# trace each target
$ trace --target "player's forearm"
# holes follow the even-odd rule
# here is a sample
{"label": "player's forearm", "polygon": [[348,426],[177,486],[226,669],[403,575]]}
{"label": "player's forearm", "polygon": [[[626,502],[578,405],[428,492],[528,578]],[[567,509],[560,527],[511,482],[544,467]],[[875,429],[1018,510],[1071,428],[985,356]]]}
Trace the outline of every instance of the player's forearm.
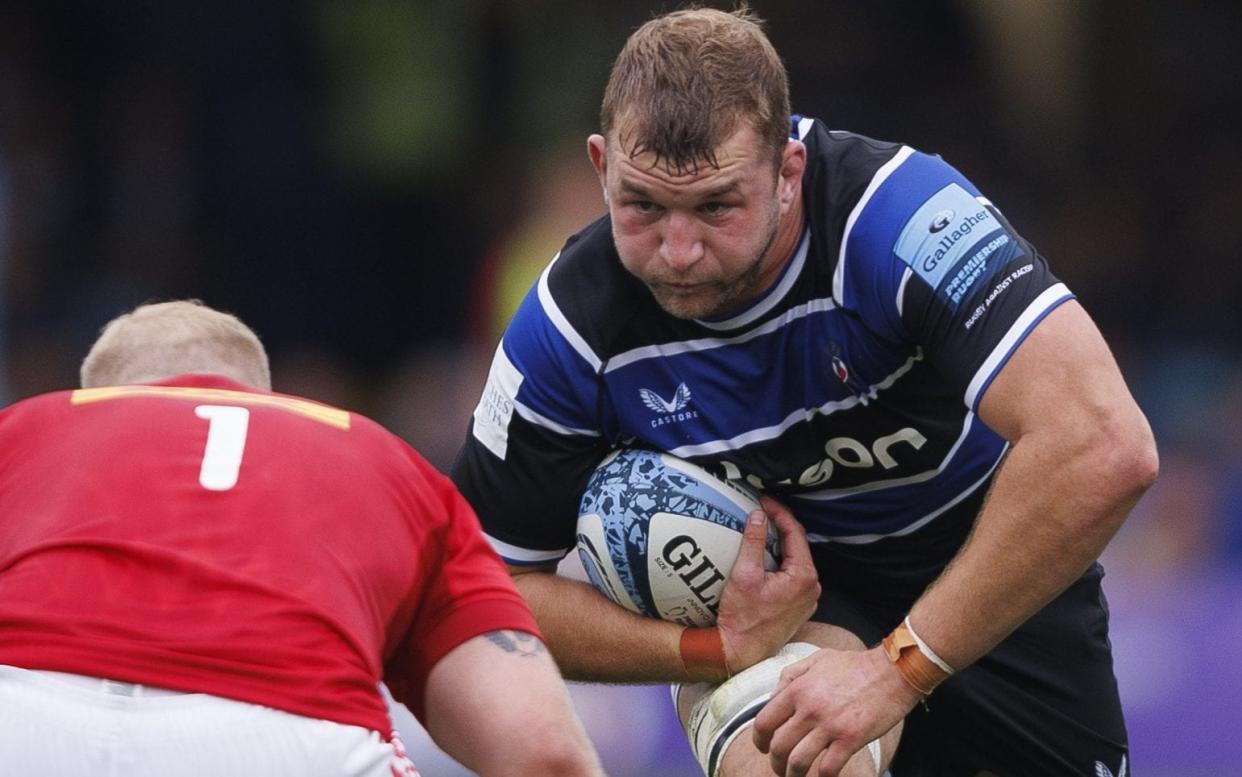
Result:
{"label": "player's forearm", "polygon": [[682,627],[676,624],[634,614],[609,601],[587,584],[557,575],[533,572],[515,576],[515,582],[535,615],[548,647],[565,677],[572,680],[600,682],[666,682],[687,680],[679,649]]}
{"label": "player's forearm", "polygon": [[574,710],[564,682],[541,641],[532,635],[510,630],[498,630],[467,640],[441,659],[428,676],[425,699],[427,728],[436,744],[481,777],[603,777],[599,760]]}
{"label": "player's forearm", "polygon": [[959,669],[975,661],[1077,579],[1100,554],[1155,475],[1155,451],[1145,422],[1131,416],[1103,421],[1109,428],[1081,432],[1067,442],[1068,428],[1050,429],[1019,439],[1004,462],[971,537],[950,566],[915,605],[909,617],[920,637],[948,664]]}

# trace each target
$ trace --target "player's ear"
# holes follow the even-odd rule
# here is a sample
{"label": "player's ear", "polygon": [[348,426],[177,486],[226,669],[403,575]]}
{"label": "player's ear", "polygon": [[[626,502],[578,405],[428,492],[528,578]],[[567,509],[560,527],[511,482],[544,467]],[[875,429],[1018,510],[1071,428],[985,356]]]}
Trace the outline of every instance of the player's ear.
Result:
{"label": "player's ear", "polygon": [[782,211],[786,210],[792,205],[801,186],[803,174],[806,166],[806,147],[802,142],[795,140],[789,140],[782,151],[780,166],[777,185]]}
{"label": "player's ear", "polygon": [[588,155],[595,170],[604,193],[605,203],[608,199],[606,174],[607,160],[606,140],[602,135],[593,134],[588,137],[587,145]]}

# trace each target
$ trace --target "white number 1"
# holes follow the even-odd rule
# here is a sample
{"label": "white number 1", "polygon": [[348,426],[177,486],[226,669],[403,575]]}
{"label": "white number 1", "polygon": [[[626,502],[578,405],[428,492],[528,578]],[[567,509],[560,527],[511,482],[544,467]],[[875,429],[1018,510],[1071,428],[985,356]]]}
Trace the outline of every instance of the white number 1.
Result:
{"label": "white number 1", "polygon": [[198,481],[204,489],[215,491],[226,491],[236,486],[245,445],[250,412],[247,408],[232,406],[200,405],[195,407],[196,416],[209,421],[209,428]]}

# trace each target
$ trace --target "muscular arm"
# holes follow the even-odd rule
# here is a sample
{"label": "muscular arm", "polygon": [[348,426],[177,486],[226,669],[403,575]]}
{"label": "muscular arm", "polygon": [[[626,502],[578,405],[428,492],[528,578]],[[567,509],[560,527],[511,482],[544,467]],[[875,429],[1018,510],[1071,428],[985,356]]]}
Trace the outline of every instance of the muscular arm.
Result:
{"label": "muscular arm", "polygon": [[531,608],[561,671],[568,679],[597,682],[656,682],[677,680],[684,674],[679,654],[679,639],[683,626],[638,615],[611,602],[587,583],[555,574],[555,567],[510,566],[516,585]]}
{"label": "muscular arm", "polygon": [[1073,582],[1097,558],[1156,475],[1158,461],[1150,428],[1128,391],[1107,346],[1082,308],[1073,300],[1058,308],[1030,335],[995,380],[980,404],[980,418],[1013,444],[968,541],[941,578],[935,582],[911,610],[910,621],[921,637],[951,665],[959,668],[973,662]]}
{"label": "muscular arm", "polygon": [[[1157,473],[1155,446],[1147,422],[1133,400],[1104,341],[1082,308],[1073,300],[1058,307],[1027,337],[992,383],[980,405],[980,417],[1012,444],[969,540],[941,576],[912,607],[909,620],[920,637],[947,663],[959,670],[975,661],[1073,582],[1096,559]],[[756,744],[771,755],[776,772],[802,775],[822,749],[829,748],[819,773],[834,776],[852,752],[902,718],[919,699],[878,648],[852,655],[826,649],[787,669],[780,691],[756,720]]]}
{"label": "muscular arm", "polygon": [[[603,682],[722,681],[725,676],[700,669],[688,675],[680,656],[681,625],[637,615],[613,603],[588,584],[553,574],[553,567],[510,567],[517,585],[532,610],[562,672],[570,679]],[[762,502],[781,537],[785,554],[778,572],[766,572],[761,565],[768,521],[752,520],[746,528],[743,545],[722,596],[718,622],[729,667],[734,673],[777,651],[812,613],[820,590],[803,529],[786,509],[766,497]]]}
{"label": "muscular arm", "polygon": [[427,730],[437,745],[480,776],[509,775],[540,777],[547,775],[584,776],[604,775],[597,756],[573,710],[564,682],[539,638],[522,632],[503,630],[474,637],[448,653],[431,669],[426,690]]}

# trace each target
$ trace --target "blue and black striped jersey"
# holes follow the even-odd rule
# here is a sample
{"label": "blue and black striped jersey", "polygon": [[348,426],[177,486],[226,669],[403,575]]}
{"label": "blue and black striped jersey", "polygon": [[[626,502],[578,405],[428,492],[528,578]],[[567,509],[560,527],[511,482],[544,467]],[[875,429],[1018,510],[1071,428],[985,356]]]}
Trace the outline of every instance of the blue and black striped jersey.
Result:
{"label": "blue and black striped jersey", "polygon": [[494,547],[512,564],[558,560],[574,546],[578,500],[590,471],[612,446],[635,445],[664,450],[772,493],[787,503],[806,527],[812,542],[863,544],[888,536],[909,534],[956,508],[974,510],[1007,445],[975,416],[979,400],[1010,354],[1047,313],[1073,295],[1050,274],[1045,262],[964,176],[937,156],[827,128],[815,119],[794,117],[793,136],[808,147],[803,187],[806,229],[784,273],[760,299],[720,320],[681,320],[667,314],[619,262],[606,215],[568,240],[524,300],[500,343],[466,443],[451,475],[477,511]]}

